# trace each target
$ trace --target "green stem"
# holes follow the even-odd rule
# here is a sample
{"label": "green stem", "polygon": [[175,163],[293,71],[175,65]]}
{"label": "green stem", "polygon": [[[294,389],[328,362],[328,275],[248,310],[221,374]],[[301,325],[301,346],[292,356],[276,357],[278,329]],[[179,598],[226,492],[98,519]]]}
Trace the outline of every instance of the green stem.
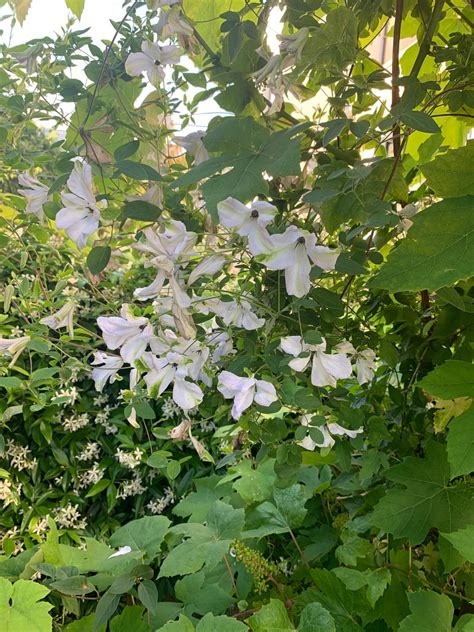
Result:
{"label": "green stem", "polygon": [[417,77],[426,58],[429,53],[432,40],[438,24],[440,20],[442,10],[445,0],[435,0],[434,6],[426,32],[420,45],[418,53],[409,76],[412,79]]}

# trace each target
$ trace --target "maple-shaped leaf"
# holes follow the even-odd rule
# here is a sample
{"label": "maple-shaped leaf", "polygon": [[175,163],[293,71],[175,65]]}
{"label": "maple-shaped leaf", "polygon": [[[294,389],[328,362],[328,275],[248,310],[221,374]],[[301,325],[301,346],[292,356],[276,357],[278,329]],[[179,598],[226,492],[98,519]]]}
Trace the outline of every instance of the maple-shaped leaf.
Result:
{"label": "maple-shaped leaf", "polygon": [[444,445],[432,442],[427,448],[425,458],[408,457],[400,464],[390,469],[386,474],[387,478],[401,487],[389,490],[376,506],[372,516],[373,524],[397,538],[408,538],[413,545],[423,542],[430,529],[435,528],[447,533],[454,531],[474,521],[473,491],[465,484],[450,484],[451,474]]}

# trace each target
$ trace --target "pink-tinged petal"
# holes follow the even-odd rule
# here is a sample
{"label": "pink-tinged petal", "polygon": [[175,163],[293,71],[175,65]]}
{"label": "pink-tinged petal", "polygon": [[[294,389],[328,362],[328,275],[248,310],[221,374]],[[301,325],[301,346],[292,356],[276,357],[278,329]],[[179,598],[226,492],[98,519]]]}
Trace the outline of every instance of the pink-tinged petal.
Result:
{"label": "pink-tinged petal", "polygon": [[250,407],[254,399],[255,387],[255,380],[252,380],[253,384],[250,385],[237,393],[235,397],[234,402],[231,413],[233,418],[236,420],[238,420],[246,409]]}
{"label": "pink-tinged petal", "polygon": [[195,383],[182,379],[176,379],[173,388],[173,399],[178,406],[184,410],[189,410],[199,405],[203,398],[203,393],[200,387]]}
{"label": "pink-tinged petal", "polygon": [[256,389],[255,400],[259,405],[267,407],[269,406],[278,399],[274,385],[267,381],[263,380],[256,380]]}

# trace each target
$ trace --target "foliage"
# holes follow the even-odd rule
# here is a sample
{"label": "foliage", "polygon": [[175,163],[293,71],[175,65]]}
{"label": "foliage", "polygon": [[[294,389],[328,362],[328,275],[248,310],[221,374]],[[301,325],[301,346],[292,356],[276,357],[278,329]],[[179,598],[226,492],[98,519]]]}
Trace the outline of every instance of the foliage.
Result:
{"label": "foliage", "polygon": [[[99,46],[72,19],[61,34],[2,49],[0,73],[0,179],[0,483],[1,513],[0,618],[11,630],[231,632],[469,630],[473,624],[473,344],[474,284],[472,140],[468,140],[473,110],[472,9],[461,1],[288,0],[281,2],[128,0],[112,41]],[[383,31],[393,58],[388,64],[378,58],[373,44]],[[221,110],[196,132],[188,132],[215,103]],[[32,1],[8,2],[21,23]],[[66,0],[71,13],[80,19],[85,1]]]}

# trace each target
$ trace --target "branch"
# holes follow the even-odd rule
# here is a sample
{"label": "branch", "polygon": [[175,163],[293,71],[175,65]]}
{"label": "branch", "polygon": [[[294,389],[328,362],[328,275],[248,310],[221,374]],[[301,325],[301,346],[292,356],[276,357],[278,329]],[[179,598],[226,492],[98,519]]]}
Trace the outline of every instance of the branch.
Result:
{"label": "branch", "polygon": [[[400,71],[399,63],[400,45],[401,29],[403,13],[403,0],[396,0],[395,18],[393,38],[392,57],[392,97],[391,110],[400,102],[400,88],[398,83]],[[393,149],[395,157],[399,156],[401,150],[400,131],[400,126],[398,122],[393,127]]]}

